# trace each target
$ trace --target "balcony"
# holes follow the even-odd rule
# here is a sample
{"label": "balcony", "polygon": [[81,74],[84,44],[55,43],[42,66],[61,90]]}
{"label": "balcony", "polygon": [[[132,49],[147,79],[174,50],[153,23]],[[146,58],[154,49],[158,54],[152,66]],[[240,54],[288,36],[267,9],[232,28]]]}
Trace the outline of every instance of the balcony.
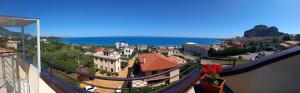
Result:
{"label": "balcony", "polygon": [[[39,19],[15,17],[0,16],[0,27],[8,27],[21,28],[20,32],[24,33],[21,39],[21,48],[16,51],[0,51],[1,56],[0,57],[0,93],[45,93],[43,92],[52,93],[75,93],[88,92],[78,86],[74,86],[74,82],[99,87],[97,88],[113,92],[120,90],[125,93],[130,92],[140,92],[146,90],[148,92],[171,93],[201,93],[201,87],[199,87],[199,78],[201,74],[199,71],[201,60],[201,58],[186,63],[178,67],[149,76],[121,78],[96,76],[89,75],[71,70],[53,63],[52,61],[41,62],[40,52]],[[298,88],[300,85],[299,74],[300,46],[282,51],[244,64],[230,65],[223,67],[224,71],[220,74],[226,80],[225,93],[256,93],[267,93],[271,92],[276,93],[289,92],[296,93],[300,92]],[[114,82],[123,82],[123,87],[113,87],[97,85],[83,81],[77,80],[76,78],[67,76],[66,73],[70,73],[85,76],[89,78]],[[158,83],[165,82],[177,76],[181,78],[177,81],[172,83],[168,83],[164,86],[159,87],[155,86],[157,84],[151,84],[141,87],[131,87],[132,81],[139,80],[150,80],[158,78],[164,80]],[[33,33],[26,29],[26,26],[34,26],[35,28],[33,42],[35,46],[30,48],[26,46],[30,41],[27,40],[24,32],[29,31],[31,35]],[[166,76],[172,71],[177,69],[180,69],[180,73],[171,77],[159,77],[162,76]],[[33,54],[29,55],[30,51],[33,51]],[[57,69],[64,70],[62,71],[57,71]],[[221,61],[225,59],[217,59]],[[68,79],[69,81],[63,80]]]}

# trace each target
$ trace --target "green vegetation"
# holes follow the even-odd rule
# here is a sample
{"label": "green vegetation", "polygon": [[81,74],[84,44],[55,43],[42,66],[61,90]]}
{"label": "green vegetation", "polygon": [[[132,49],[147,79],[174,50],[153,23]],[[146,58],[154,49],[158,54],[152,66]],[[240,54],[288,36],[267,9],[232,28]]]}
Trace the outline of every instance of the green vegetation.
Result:
{"label": "green vegetation", "polygon": [[138,52],[135,48],[133,52],[129,57],[129,59],[131,59],[137,55]]}
{"label": "green vegetation", "polygon": [[226,48],[223,50],[215,50],[214,48],[210,48],[208,52],[208,56],[211,57],[225,57],[230,56],[243,54],[249,52],[251,53],[256,52],[256,47],[254,46],[249,46],[251,47],[241,48]]}
{"label": "green vegetation", "polygon": [[121,64],[121,68],[123,69],[128,66],[128,62],[126,61],[122,61]]}
{"label": "green vegetation", "polygon": [[[76,47],[60,43],[54,42],[52,43],[41,43],[41,54],[42,64],[47,61],[51,62],[55,64],[63,67],[72,71],[75,71],[77,68],[82,67],[89,67],[90,69],[90,75],[94,75],[95,73],[95,71],[92,57],[91,57],[87,55],[83,55],[84,49],[83,49],[80,47]],[[63,69],[56,67],[53,68],[56,69],[60,70],[64,72],[71,73]]]}
{"label": "green vegetation", "polygon": [[291,37],[287,35],[285,36],[283,36],[282,39],[283,41],[287,41],[291,40]]}
{"label": "green vegetation", "polygon": [[249,62],[249,60],[241,59],[237,59],[236,64],[241,64]]}
{"label": "green vegetation", "polygon": [[168,54],[169,53],[165,52],[160,53],[165,56],[168,56]]}
{"label": "green vegetation", "polygon": [[80,84],[80,83],[77,79],[77,75],[75,73],[71,74],[66,73],[59,70],[57,70],[53,69],[52,71],[52,75],[53,74],[57,77],[63,80],[64,81],[65,81],[75,86],[79,86]]}

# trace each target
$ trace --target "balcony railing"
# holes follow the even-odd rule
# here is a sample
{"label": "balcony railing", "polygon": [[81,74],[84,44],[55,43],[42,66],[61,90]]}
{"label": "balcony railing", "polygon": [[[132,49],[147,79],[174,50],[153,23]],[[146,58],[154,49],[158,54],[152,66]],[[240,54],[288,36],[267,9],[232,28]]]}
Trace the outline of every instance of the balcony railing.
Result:
{"label": "balcony railing", "polygon": [[[58,74],[60,77],[61,75],[73,81],[74,81],[88,85],[94,86],[99,88],[113,90],[121,90],[124,92],[134,92],[143,91],[143,89],[148,88],[152,91],[150,92],[155,92],[164,91],[161,89],[166,88],[171,88],[168,86],[171,86],[181,81],[182,82],[181,80],[189,81],[188,79],[184,79],[196,73],[196,75],[199,75],[199,71],[198,70],[200,65],[198,61],[199,60],[193,60],[195,61],[188,62],[182,65],[168,70],[163,72],[147,76],[139,77],[118,78],[110,77],[104,77],[98,76],[88,75],[74,71],[71,70],[52,63],[53,62],[46,62],[45,69],[44,68],[43,73],[47,73],[51,74],[52,77],[57,78]],[[90,78],[105,80],[112,81],[122,81],[126,82],[124,87],[120,88],[112,87],[100,86],[96,84],[93,84],[87,83],[84,81],[80,81],[74,78],[67,75],[64,72],[58,71],[54,73],[53,71],[56,70],[53,68],[58,68],[69,73],[77,73],[75,74],[86,76]],[[171,77],[164,78],[162,81],[156,82],[151,84],[147,84],[147,86],[141,87],[131,87],[132,81],[137,80],[147,80],[155,78],[162,76],[166,76],[167,75],[171,72],[178,69],[180,69],[180,73]],[[165,82],[169,81],[169,80],[179,76],[180,78],[181,79],[177,81],[169,84],[165,84],[167,85],[167,87],[159,88],[160,89],[155,88],[155,85]],[[76,90],[79,91],[83,92],[86,90],[81,89],[77,86],[72,86],[73,88],[76,87]],[[69,84],[71,83],[69,82],[65,82]],[[185,91],[184,89],[181,91]],[[192,81],[195,82],[195,81],[196,80]],[[54,88],[57,89],[57,88],[58,87]]]}

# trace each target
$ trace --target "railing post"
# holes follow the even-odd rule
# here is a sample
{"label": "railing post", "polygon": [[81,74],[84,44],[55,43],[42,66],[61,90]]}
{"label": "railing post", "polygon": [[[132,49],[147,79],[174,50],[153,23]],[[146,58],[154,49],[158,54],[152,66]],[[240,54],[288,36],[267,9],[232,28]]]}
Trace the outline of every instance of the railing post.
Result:
{"label": "railing post", "polygon": [[[12,77],[13,83],[13,90],[14,88],[13,93],[16,93],[16,73],[17,75],[16,70],[16,62],[15,64],[14,60],[12,56],[11,61],[13,65],[12,67],[12,71],[13,79]],[[8,56],[8,58],[9,58],[9,57]]]}
{"label": "railing post", "polygon": [[236,69],[236,60],[234,60],[233,63],[234,67],[233,65],[234,69]]}
{"label": "railing post", "polygon": [[52,69],[51,64],[50,65],[48,61],[46,62],[47,64],[47,68],[49,69],[50,75],[52,73]]}
{"label": "railing post", "polygon": [[128,88],[129,88],[128,92],[131,93],[132,89],[131,90],[132,86],[132,76],[131,79],[128,83]]}

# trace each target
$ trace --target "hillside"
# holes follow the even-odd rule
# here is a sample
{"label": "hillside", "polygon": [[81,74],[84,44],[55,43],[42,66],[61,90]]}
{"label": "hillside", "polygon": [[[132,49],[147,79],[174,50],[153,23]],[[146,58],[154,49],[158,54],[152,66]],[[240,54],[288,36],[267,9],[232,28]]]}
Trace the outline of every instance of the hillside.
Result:
{"label": "hillside", "polygon": [[255,26],[255,27],[244,32],[244,37],[265,37],[276,36],[280,36],[287,35],[287,34],[280,32],[279,31],[277,27],[273,26],[269,27],[264,25],[259,25]]}
{"label": "hillside", "polygon": [[[0,36],[6,38],[7,37],[18,38],[22,37],[22,33],[18,32],[14,32],[7,29],[5,29],[5,28],[0,26]],[[26,36],[31,36],[27,34],[26,34]]]}

